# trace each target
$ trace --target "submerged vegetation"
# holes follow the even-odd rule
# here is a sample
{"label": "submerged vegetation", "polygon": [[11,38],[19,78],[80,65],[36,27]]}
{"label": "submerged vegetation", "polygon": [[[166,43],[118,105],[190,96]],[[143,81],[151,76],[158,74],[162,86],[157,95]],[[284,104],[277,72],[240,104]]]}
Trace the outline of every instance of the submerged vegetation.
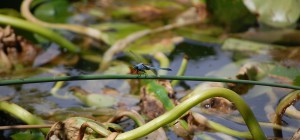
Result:
{"label": "submerged vegetation", "polygon": [[41,139],[66,139],[70,140],[93,139],[157,139],[161,140],[172,139],[288,139],[296,140],[300,138],[300,116],[299,107],[300,91],[299,22],[300,9],[298,0],[275,1],[243,0],[195,0],[191,1],[179,0],[118,1],[106,0],[22,0],[24,1],[4,2],[0,10],[0,135],[0,139]]}

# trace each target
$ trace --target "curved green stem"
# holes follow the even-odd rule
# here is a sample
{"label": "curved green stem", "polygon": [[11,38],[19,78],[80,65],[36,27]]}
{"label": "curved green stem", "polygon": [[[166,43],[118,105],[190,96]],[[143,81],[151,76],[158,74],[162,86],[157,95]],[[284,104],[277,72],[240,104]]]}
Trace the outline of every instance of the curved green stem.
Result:
{"label": "curved green stem", "polygon": [[40,20],[34,17],[31,12],[29,8],[31,3],[32,3],[32,0],[23,0],[21,7],[21,12],[24,17],[28,20],[35,23],[45,27],[57,29],[62,29],[71,31],[89,36],[95,38],[95,39],[105,41],[103,42],[108,43],[108,37],[100,31],[93,28],[78,25],[66,24],[48,23]]}
{"label": "curved green stem", "polygon": [[[176,75],[179,76],[185,75],[184,74],[185,72],[187,67],[188,61],[188,56],[186,55],[185,54],[182,60],[181,65]],[[179,80],[173,80],[171,83],[171,84],[173,87],[177,85],[179,82]]]}
{"label": "curved green stem", "polygon": [[145,122],[141,115],[137,113],[137,112],[133,110],[131,111],[122,111],[107,121],[109,123],[115,122],[115,121],[119,120],[125,116],[126,116],[132,119],[137,125],[137,126],[141,126],[145,124]]}
{"label": "curved green stem", "polygon": [[181,80],[198,81],[202,81],[221,82],[232,83],[249,84],[265,86],[269,86],[276,87],[292,89],[300,90],[299,86],[288,85],[284,84],[270,83],[256,81],[246,80],[236,80],[232,79],[216,78],[205,77],[189,76],[174,76],[162,75],[158,77],[156,76],[148,76],[128,75],[104,75],[98,74],[100,75],[90,75],[70,76],[49,77],[31,78],[16,79],[8,80],[1,80],[0,82],[0,86],[18,84],[40,83],[47,82],[67,81],[86,80],[94,80],[115,79],[156,79],[177,80]]}
{"label": "curved green stem", "polygon": [[[292,105],[298,100],[300,100],[300,91],[298,90],[297,90],[290,93],[285,97],[281,100],[277,107],[275,113],[276,111],[275,119],[274,117],[274,122],[272,122],[278,125],[281,125],[282,117],[285,112],[286,108],[287,108],[291,105]],[[273,128],[274,133],[276,137],[282,137],[282,132],[281,128],[279,129]]]}
{"label": "curved green stem", "polygon": [[239,95],[232,91],[224,88],[211,88],[193,96],[180,104],[173,109],[166,113],[156,118],[142,126],[130,131],[120,134],[116,137],[116,140],[135,139],[142,137],[163,126],[172,122],[183,115],[184,113],[190,109],[206,99],[218,96],[219,97],[223,97],[233,102],[236,106],[244,120],[252,135],[253,139],[261,140],[265,140],[266,138],[263,132],[254,116],[254,115],[250,109],[244,101]]}
{"label": "curved green stem", "polygon": [[10,25],[16,28],[18,28],[32,32],[36,33],[58,44],[62,47],[72,52],[79,52],[79,48],[75,47],[77,46],[73,44],[60,35],[48,29],[34,23],[21,19],[13,17],[2,15],[0,13],[0,24],[5,24]]}
{"label": "curved green stem", "polygon": [[[42,119],[39,118],[33,115],[29,112],[16,104],[7,102],[6,101],[2,101],[1,103],[0,101],[0,110],[6,112],[15,117],[21,120],[26,123],[31,125],[40,124],[45,124]],[[50,131],[49,130],[48,128],[42,128],[41,131],[46,134]]]}
{"label": "curved green stem", "polygon": [[229,135],[238,137],[243,138],[251,139],[252,137],[250,133],[248,132],[240,132],[229,128],[218,123],[212,121],[208,121],[208,125],[213,129],[218,132],[221,132]]}

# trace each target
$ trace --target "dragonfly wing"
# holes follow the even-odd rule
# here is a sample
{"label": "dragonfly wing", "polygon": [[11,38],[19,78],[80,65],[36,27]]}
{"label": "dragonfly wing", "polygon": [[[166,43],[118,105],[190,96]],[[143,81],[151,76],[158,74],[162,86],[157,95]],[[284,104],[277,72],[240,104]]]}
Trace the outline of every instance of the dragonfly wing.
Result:
{"label": "dragonfly wing", "polygon": [[157,69],[151,69],[151,70],[157,77],[158,74],[156,70]]}
{"label": "dragonfly wing", "polygon": [[172,69],[170,68],[165,68],[155,67],[147,66],[151,69],[160,70],[172,71]]}
{"label": "dragonfly wing", "polygon": [[172,71],[172,69],[170,68],[159,68],[159,69],[168,71]]}

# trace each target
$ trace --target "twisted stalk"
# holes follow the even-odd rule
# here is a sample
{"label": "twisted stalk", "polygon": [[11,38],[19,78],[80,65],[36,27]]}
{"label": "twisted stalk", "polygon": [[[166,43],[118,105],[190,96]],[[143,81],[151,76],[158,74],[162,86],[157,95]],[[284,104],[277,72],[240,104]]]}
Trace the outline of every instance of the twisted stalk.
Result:
{"label": "twisted stalk", "polygon": [[200,81],[221,82],[229,83],[233,83],[248,84],[266,86],[276,87],[300,90],[300,87],[291,85],[284,84],[270,83],[257,81],[247,80],[236,80],[232,79],[216,78],[207,77],[187,76],[172,76],[164,75],[156,76],[148,75],[150,76],[129,75],[100,75],[102,74],[96,75],[97,74],[93,75],[89,75],[69,76],[49,77],[31,78],[12,79],[10,80],[1,80],[0,82],[0,86],[9,85],[19,84],[40,83],[49,82],[66,81],[87,80],[95,80],[116,79],[153,79],[174,80],[179,80]]}
{"label": "twisted stalk", "polygon": [[[297,101],[300,100],[300,91],[298,90],[296,90],[289,94],[281,100],[276,108],[276,109],[275,113],[276,111],[275,117],[273,123],[279,125],[281,125],[282,117],[286,110],[286,108],[287,108],[292,105]],[[273,131],[276,137],[282,138],[282,129],[280,128],[273,128]]]}
{"label": "twisted stalk", "polygon": [[119,120],[124,117],[128,117],[134,121],[137,125],[137,126],[141,126],[145,124],[145,121],[141,115],[140,117],[140,114],[133,110],[129,111],[122,111],[118,113],[117,114],[117,115],[111,118],[107,121],[105,122],[107,123],[111,123],[116,121]]}
{"label": "twisted stalk", "polygon": [[57,29],[62,29],[71,31],[77,33],[86,35],[91,37],[95,39],[105,41],[103,42],[108,43],[108,37],[104,34],[98,30],[93,28],[81,26],[80,25],[64,24],[48,23],[40,20],[34,17],[30,11],[29,8],[32,1],[33,0],[23,0],[21,7],[21,12],[24,17],[28,20],[35,23],[45,27]]}
{"label": "twisted stalk", "polygon": [[223,97],[229,100],[234,103],[239,111],[252,135],[253,139],[265,140],[266,138],[256,119],[255,118],[253,113],[248,106],[240,96],[236,93],[230,90],[223,88],[211,88],[207,90],[204,90],[200,93],[196,94],[190,98],[186,100],[177,106],[173,109],[162,115],[156,118],[142,126],[130,131],[120,134],[116,137],[116,140],[136,139],[144,136],[161,127],[170,123],[174,121],[183,115],[187,111],[201,102],[209,98],[216,97]]}
{"label": "twisted stalk", "polygon": [[16,28],[17,28],[35,33],[40,35],[46,38],[51,41],[55,42],[56,43],[60,46],[67,49],[68,51],[78,53],[80,50],[73,44],[60,35],[48,29],[31,22],[29,22],[25,20],[0,14],[0,24],[4,24],[12,26]]}

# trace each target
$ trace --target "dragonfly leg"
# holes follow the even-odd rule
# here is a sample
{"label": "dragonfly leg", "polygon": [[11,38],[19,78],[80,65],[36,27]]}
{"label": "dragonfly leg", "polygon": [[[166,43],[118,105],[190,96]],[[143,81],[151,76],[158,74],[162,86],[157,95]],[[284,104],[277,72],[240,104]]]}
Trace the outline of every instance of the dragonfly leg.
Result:
{"label": "dragonfly leg", "polygon": [[143,70],[139,70],[143,73],[141,74],[144,74],[146,78],[147,77],[147,73]]}

